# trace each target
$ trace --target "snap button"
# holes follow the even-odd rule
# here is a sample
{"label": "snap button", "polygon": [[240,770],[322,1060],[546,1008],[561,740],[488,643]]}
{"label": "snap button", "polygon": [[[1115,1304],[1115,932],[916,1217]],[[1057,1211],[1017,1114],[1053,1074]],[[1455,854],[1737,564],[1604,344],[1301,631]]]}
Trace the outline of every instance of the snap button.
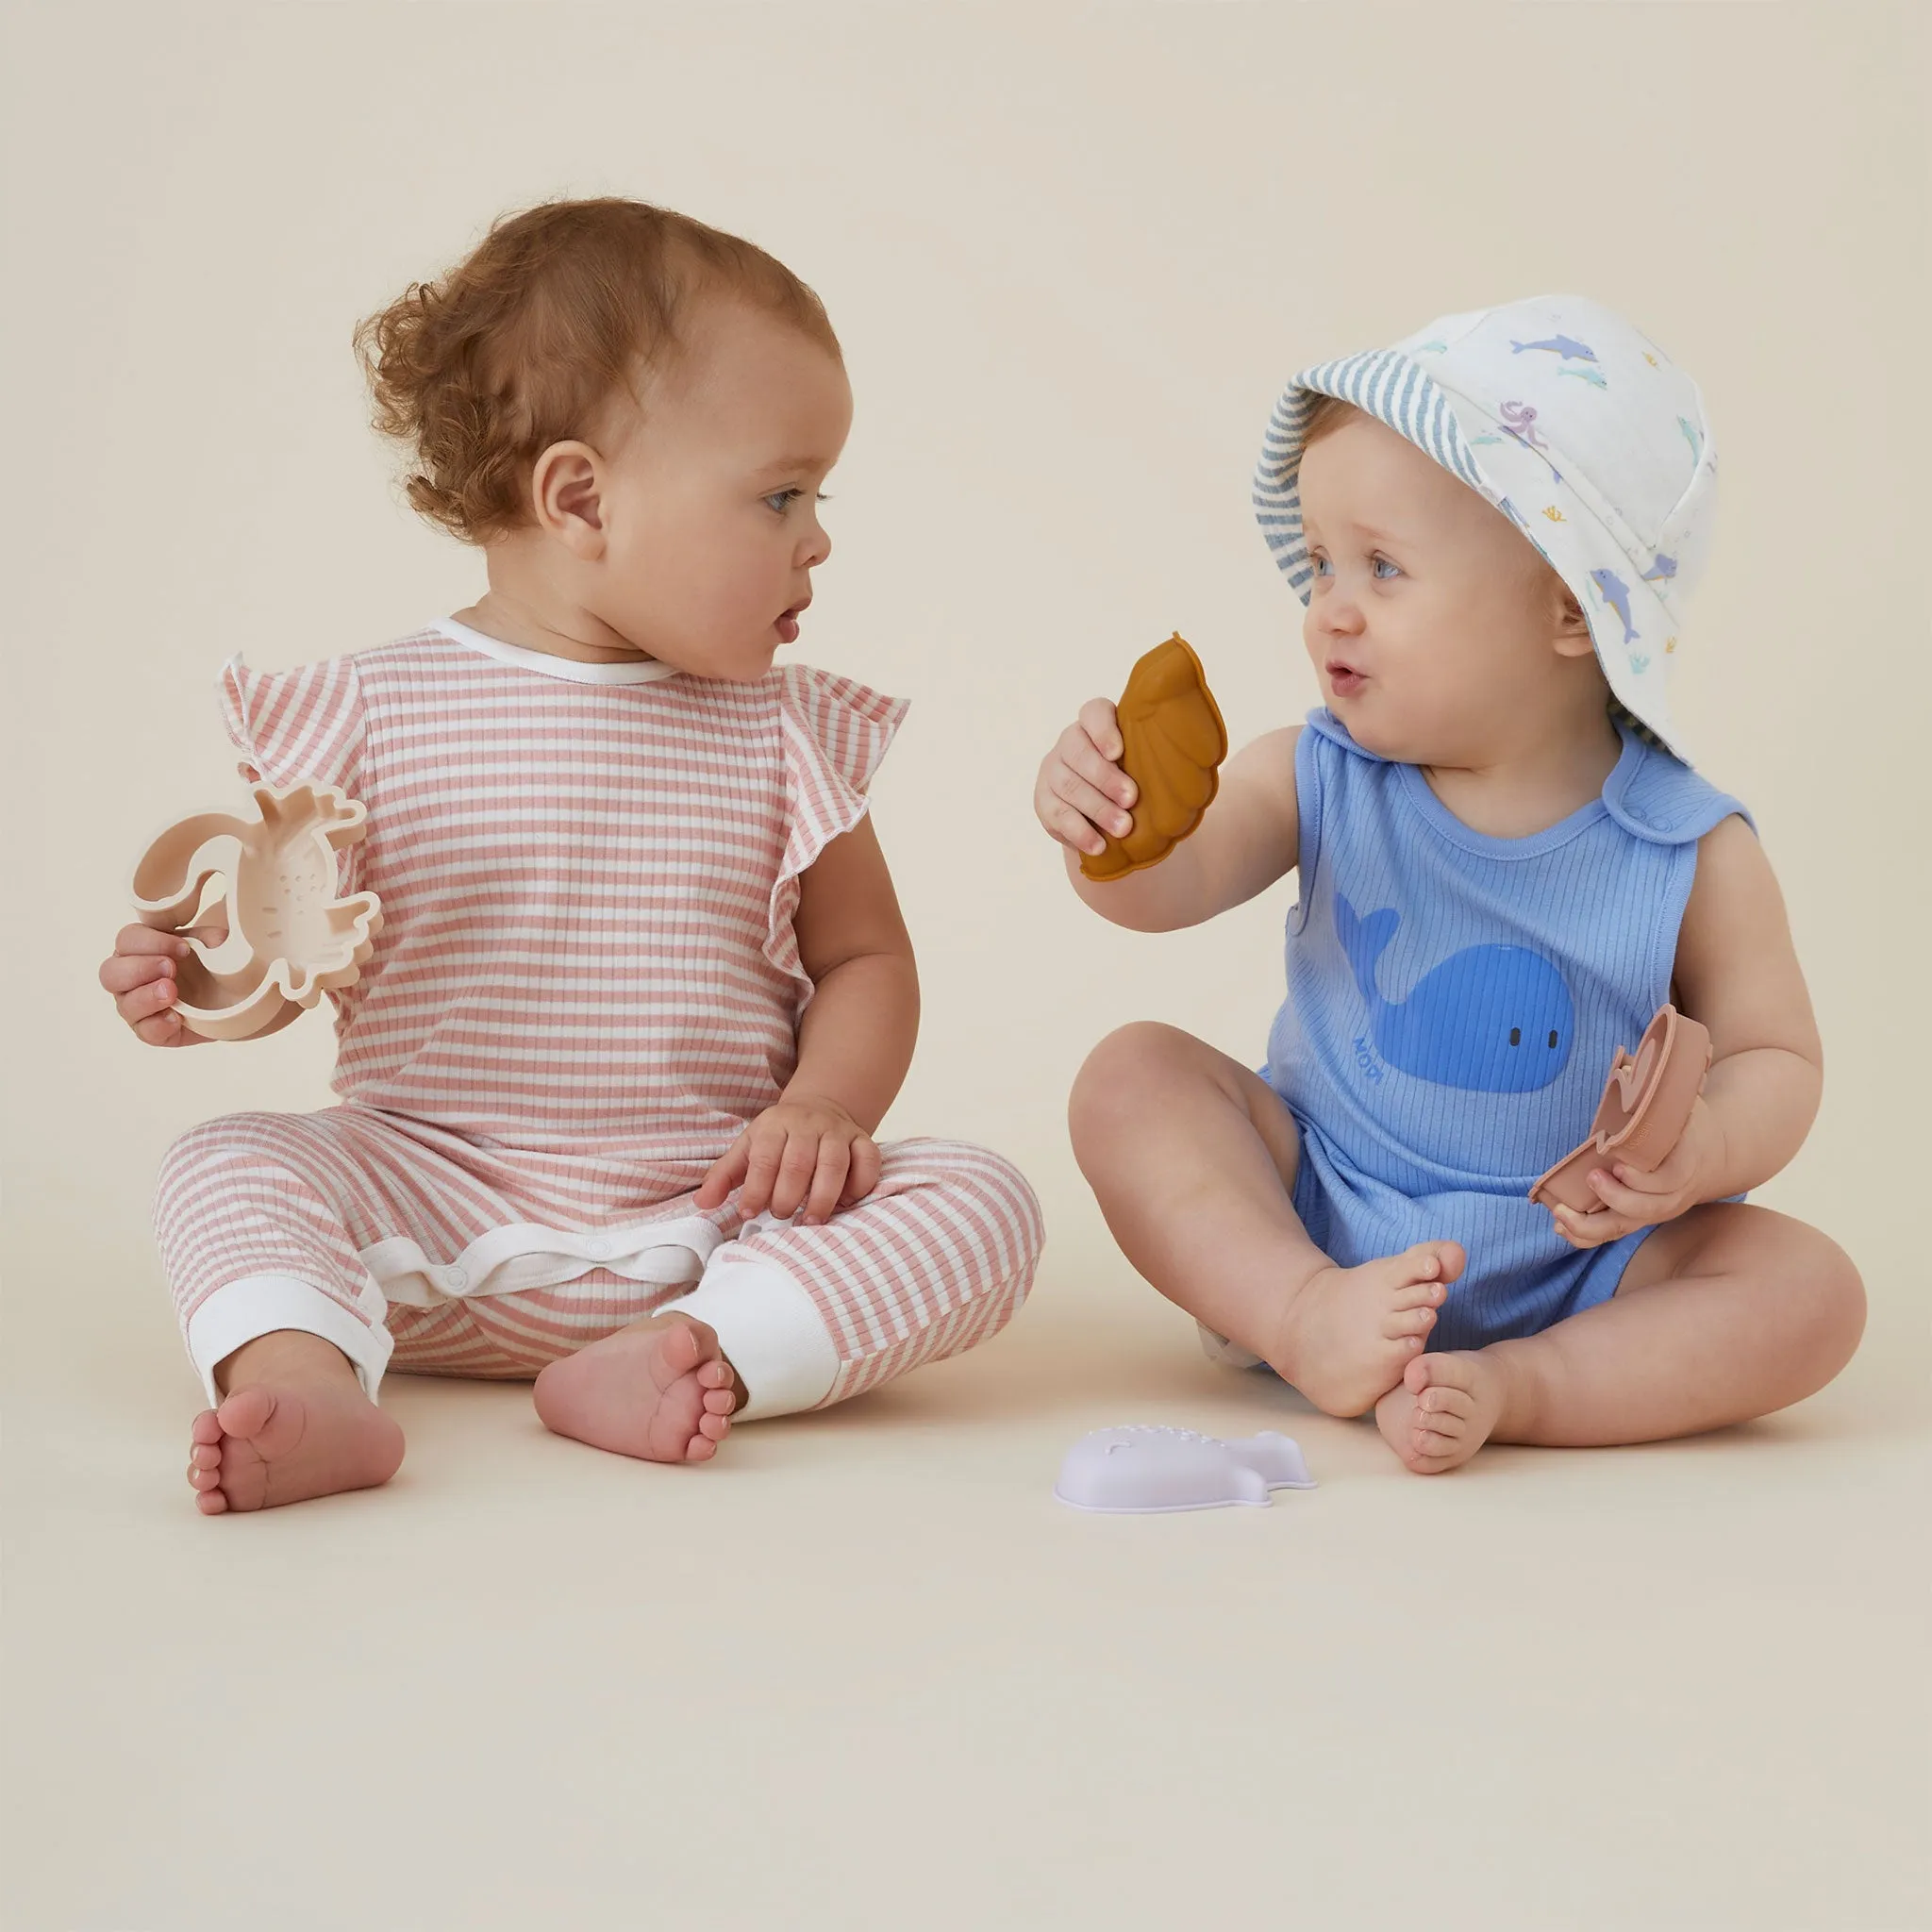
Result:
{"label": "snap button", "polygon": [[459,1266],[451,1266],[444,1271],[444,1279],[446,1286],[459,1292],[468,1286],[469,1278],[467,1272]]}
{"label": "snap button", "polygon": [[603,1258],[610,1253],[610,1243],[606,1239],[596,1238],[590,1241],[586,1245],[586,1251],[591,1257]]}

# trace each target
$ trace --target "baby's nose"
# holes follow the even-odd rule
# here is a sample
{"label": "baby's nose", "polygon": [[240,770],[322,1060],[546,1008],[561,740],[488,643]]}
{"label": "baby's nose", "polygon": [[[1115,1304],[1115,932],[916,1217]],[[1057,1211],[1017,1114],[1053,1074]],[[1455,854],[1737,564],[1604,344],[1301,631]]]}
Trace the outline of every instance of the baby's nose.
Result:
{"label": "baby's nose", "polygon": [[1358,635],[1366,623],[1360,606],[1343,592],[1332,590],[1310,608],[1309,621],[1323,635]]}

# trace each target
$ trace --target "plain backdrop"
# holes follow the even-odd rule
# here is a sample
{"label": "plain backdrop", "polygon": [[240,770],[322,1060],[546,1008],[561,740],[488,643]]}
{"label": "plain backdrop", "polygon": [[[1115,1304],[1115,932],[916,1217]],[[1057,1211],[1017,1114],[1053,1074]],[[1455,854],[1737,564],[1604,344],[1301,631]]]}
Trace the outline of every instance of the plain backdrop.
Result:
{"label": "plain backdrop", "polygon": [[[25,1928],[1121,1924],[1918,1926],[1928,1924],[1924,1515],[1926,941],[1925,11],[1915,5],[1141,6],[14,5],[4,8],[6,502],[5,1594],[12,1923]],[[328,1027],[175,1056],[138,1048],[93,983],[143,842],[167,819],[240,797],[212,686],[231,652],[266,670],[374,644],[474,598],[480,560],[407,512],[349,353],[355,321],[461,256],[497,213],[558,193],[655,198],[760,242],[818,289],[845,344],[858,405],[802,656],[912,699],[874,804],[924,969],[921,1053],[886,1130],[977,1138],[1019,1159],[1043,1197],[1051,1241],[1033,1306],[997,1344],[830,1416],[749,1429],[705,1473],[649,1471],[544,1438],[520,1391],[392,1383],[413,1456],[391,1490],[246,1521],[196,1519],[179,1474],[195,1396],[147,1231],[152,1171],[174,1135],[219,1111],[325,1105]],[[1699,1443],[1582,1456],[1505,1450],[1436,1485],[1404,1476],[1371,1434],[1197,1360],[1190,1331],[1119,1260],[1066,1150],[1063,1098],[1085,1050],[1117,1023],[1159,1016],[1252,1058],[1280,995],[1287,884],[1202,931],[1140,938],[1085,913],[1028,808],[1036,763],[1076,708],[1176,626],[1201,652],[1238,742],[1314,702],[1292,601],[1252,523],[1247,482],[1265,416],[1289,371],[1499,298],[1574,289],[1623,308],[1702,382],[1724,457],[1717,549],[1678,657],[1676,708],[1700,767],[1752,804],[1781,878],[1828,1044],[1828,1092],[1809,1144],[1760,1198],[1830,1229],[1865,1270],[1873,1310],[1864,1350],[1834,1389],[1786,1417]],[[1083,1428],[1127,1419],[1296,1433],[1324,1486],[1268,1510],[1124,1523],[1074,1518],[1047,1497],[1058,1454]]]}

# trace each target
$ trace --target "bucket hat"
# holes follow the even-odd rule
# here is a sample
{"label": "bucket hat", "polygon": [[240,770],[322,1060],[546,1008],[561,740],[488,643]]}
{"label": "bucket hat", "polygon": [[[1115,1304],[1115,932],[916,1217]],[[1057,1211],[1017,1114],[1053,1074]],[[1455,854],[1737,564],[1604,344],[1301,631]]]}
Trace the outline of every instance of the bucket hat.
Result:
{"label": "bucket hat", "polygon": [[1553,294],[1441,318],[1394,345],[1317,364],[1292,375],[1273,412],[1254,481],[1255,512],[1279,568],[1306,605],[1312,575],[1297,483],[1307,427],[1320,396],[1337,396],[1398,431],[1510,519],[1576,595],[1611,692],[1678,758],[1685,757],[1668,701],[1668,670],[1683,638],[1682,610],[1707,558],[1714,500],[1715,447],[1697,385],[1625,319],[1586,297]]}

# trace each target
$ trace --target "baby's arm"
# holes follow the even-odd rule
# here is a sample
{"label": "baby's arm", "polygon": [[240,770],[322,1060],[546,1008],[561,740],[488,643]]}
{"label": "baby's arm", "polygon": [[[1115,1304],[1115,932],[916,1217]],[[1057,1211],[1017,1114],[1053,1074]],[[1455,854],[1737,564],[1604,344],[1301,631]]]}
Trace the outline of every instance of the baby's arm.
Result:
{"label": "baby's arm", "polygon": [[1775,877],[1755,834],[1734,815],[1701,840],[1695,878],[1682,923],[1674,974],[1674,1002],[1710,1032],[1714,1063],[1679,1145],[1653,1171],[1639,1171],[1621,1163],[1592,1184],[1606,1207],[1584,1216],[1560,1207],[1553,1210],[1559,1230],[1577,1247],[1592,1246],[1674,1218],[1695,1206],[1749,1191],[1776,1174],[1800,1149],[1817,1110],[1822,1086],[1822,1046]]}
{"label": "baby's arm", "polygon": [[916,1041],[920,1002],[916,965],[887,863],[869,817],[829,844],[801,877],[801,899],[792,922],[801,962],[816,990],[799,1026],[797,1065],[777,1104],[755,1120],[708,1173],[696,1198],[701,1208],[720,1206],[736,1188],[746,1218],[766,1211],[816,1223],[865,1196],[878,1181],[881,1158],[871,1137],[903,1083]]}
{"label": "baby's arm", "polygon": [[1124,749],[1112,703],[1091,700],[1042,762],[1036,783],[1035,808],[1041,824],[1063,847],[1069,879],[1081,899],[1112,923],[1137,931],[1164,931],[1197,924],[1254,897],[1296,866],[1299,830],[1294,754],[1301,726],[1274,730],[1242,748],[1224,768],[1215,800],[1194,832],[1156,865],[1107,883],[1091,880],[1079,870],[1079,853],[1104,850],[1099,825],[1122,837],[1135,796],[1133,782],[1117,762]]}
{"label": "baby's arm", "polygon": [[802,963],[817,989],[800,1025],[798,1064],[785,1091],[788,1100],[803,1095],[834,1101],[870,1134],[899,1091],[909,1067],[918,1029],[920,1000],[916,963],[892,881],[869,816],[828,846],[801,878],[801,900],[793,922]]}
{"label": "baby's arm", "polygon": [[1696,875],[1680,931],[1674,974],[1681,1008],[1710,1030],[1714,1057],[1703,1103],[1722,1139],[1699,1189],[1703,1200],[1717,1200],[1760,1186],[1786,1166],[1802,1145],[1817,1111],[1823,1082],[1822,1044],[1775,875],[1756,835],[1735,815],[1723,822],[1700,841]]}

